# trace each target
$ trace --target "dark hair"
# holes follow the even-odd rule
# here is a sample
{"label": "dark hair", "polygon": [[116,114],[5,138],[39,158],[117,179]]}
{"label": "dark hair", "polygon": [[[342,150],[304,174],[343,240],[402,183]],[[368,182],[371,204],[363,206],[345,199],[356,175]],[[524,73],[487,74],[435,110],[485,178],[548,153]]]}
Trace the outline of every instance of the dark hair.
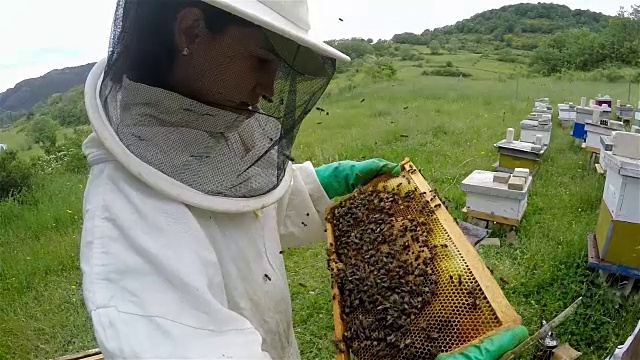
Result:
{"label": "dark hair", "polygon": [[200,0],[120,0],[114,18],[106,76],[112,81],[119,84],[125,75],[132,81],[170,90],[168,79],[179,51],[174,42],[174,28],[178,13],[186,8],[192,7],[201,10],[204,14],[207,30],[214,34],[222,34],[231,26],[241,26],[246,27],[254,25],[248,21]]}

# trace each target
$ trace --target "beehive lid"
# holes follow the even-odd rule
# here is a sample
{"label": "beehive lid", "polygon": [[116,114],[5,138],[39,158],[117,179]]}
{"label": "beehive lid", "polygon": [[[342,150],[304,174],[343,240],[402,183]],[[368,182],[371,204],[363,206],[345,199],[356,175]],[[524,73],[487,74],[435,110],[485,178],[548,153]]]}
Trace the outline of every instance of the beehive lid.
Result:
{"label": "beehive lid", "polygon": [[584,114],[593,115],[594,109],[589,107],[584,107],[578,106],[580,107],[576,107],[576,112],[579,113]]}
{"label": "beehive lid", "polygon": [[549,124],[540,124],[539,121],[535,120],[522,120],[520,123],[520,128],[523,129],[531,130],[544,131],[546,132],[551,131],[553,125]]}
{"label": "beehive lid", "polygon": [[493,180],[494,172],[479,170],[475,170],[461,183],[461,190],[467,193],[478,193],[498,197],[522,200],[527,196],[532,179],[531,175],[527,179],[524,190],[520,191],[512,190],[508,189],[508,184],[494,183]]}
{"label": "beehive lid", "polygon": [[527,118],[527,120],[545,120],[545,119],[550,121],[552,119],[552,115],[547,113],[530,113]]}
{"label": "beehive lid", "polygon": [[559,111],[568,112],[575,112],[576,110],[576,105],[570,104],[559,104],[558,107]]}
{"label": "beehive lid", "polygon": [[589,132],[604,135],[611,135],[614,130],[610,128],[590,123],[586,123],[585,126],[586,131]]}
{"label": "beehive lid", "polygon": [[[385,174],[347,198],[358,200],[359,191],[399,191],[403,198],[413,192],[410,203],[398,203],[389,210],[376,210],[379,205],[376,201],[365,201],[367,209],[373,209],[373,214],[362,213],[357,221],[349,220],[358,229],[367,226],[367,222],[380,221],[375,215],[391,211],[394,224],[402,225],[409,217],[415,220],[409,223],[421,230],[419,238],[409,231],[399,239],[383,236],[384,241],[403,246],[394,256],[406,259],[406,267],[412,270],[422,266],[428,266],[430,295],[428,303],[421,307],[417,316],[408,323],[398,340],[407,345],[389,353],[379,344],[361,342],[351,350],[348,342],[343,341],[350,330],[349,325],[351,320],[345,317],[342,309],[343,301],[338,282],[348,281],[349,277],[339,276],[348,271],[337,255],[341,240],[334,231],[339,204],[329,209],[327,219],[328,263],[332,276],[332,299],[334,327],[339,360],[348,360],[351,352],[360,360],[377,359],[422,359],[427,360],[434,359],[438,353],[450,353],[480,341],[505,328],[521,323],[520,318],[505,297],[491,273],[436,195],[414,166],[408,160],[402,163],[403,173],[396,178]],[[358,308],[357,312],[351,315],[358,319],[364,319],[371,315],[362,308]],[[379,332],[378,327],[385,325],[371,322],[367,328],[367,332]],[[371,279],[376,285],[389,280]],[[350,231],[351,236],[357,236],[357,232]],[[349,253],[354,258],[359,254]],[[358,282],[352,286],[361,286]],[[418,261],[415,256],[422,257]]]}
{"label": "beehive lid", "polygon": [[640,160],[637,160],[621,156],[615,155],[610,151],[603,151],[600,155],[600,162],[608,171],[612,171],[618,173],[622,175],[636,178],[640,178]]}
{"label": "beehive lid", "polygon": [[495,147],[516,150],[525,152],[529,152],[534,154],[541,155],[546,151],[547,146],[542,146],[542,150],[538,152],[531,149],[535,145],[530,143],[519,141],[507,142],[506,140],[502,140],[494,145]]}

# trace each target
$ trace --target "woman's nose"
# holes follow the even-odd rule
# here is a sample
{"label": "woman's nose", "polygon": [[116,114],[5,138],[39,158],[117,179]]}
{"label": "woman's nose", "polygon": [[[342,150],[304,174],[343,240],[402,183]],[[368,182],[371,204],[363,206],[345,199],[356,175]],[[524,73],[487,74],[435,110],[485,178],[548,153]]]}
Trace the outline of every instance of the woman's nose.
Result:
{"label": "woman's nose", "polygon": [[275,81],[276,75],[275,73],[269,74],[262,77],[261,78],[256,87],[256,89],[260,97],[265,97],[271,99],[275,96]]}

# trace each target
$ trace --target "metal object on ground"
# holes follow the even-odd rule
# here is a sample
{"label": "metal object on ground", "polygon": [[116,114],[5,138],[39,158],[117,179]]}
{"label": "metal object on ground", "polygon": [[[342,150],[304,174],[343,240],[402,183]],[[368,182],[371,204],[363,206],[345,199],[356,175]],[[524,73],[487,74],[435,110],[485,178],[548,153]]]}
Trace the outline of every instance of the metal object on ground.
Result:
{"label": "metal object on ground", "polygon": [[[537,352],[534,356],[534,360],[551,360],[554,350],[558,347],[559,343],[551,329],[544,336],[538,340],[538,348]],[[546,321],[542,320],[542,325],[543,329],[547,324]]]}
{"label": "metal object on ground", "polygon": [[568,317],[575,312],[582,300],[582,297],[580,297],[572,304],[555,318],[544,326],[537,332],[533,335],[528,338],[523,342],[519,346],[503,355],[499,360],[509,360],[513,359],[518,355],[522,353],[526,349],[532,345],[539,339],[545,336],[550,331],[556,328],[560,324]]}
{"label": "metal object on ground", "polygon": [[[349,353],[353,353],[359,360],[376,359],[433,359],[440,353],[449,353],[478,342],[508,327],[521,323],[521,319],[509,303],[489,270],[436,195],[412,163],[406,160],[402,163],[402,175],[395,177],[388,175],[381,176],[365,187],[359,190],[342,201],[358,201],[358,196],[364,192],[378,191],[382,195],[398,191],[403,198],[412,198],[413,202],[398,201],[389,208],[382,204],[377,206],[375,201],[370,201],[356,221],[352,221],[353,230],[347,236],[358,236],[358,229],[370,226],[372,221],[382,221],[376,214],[391,214],[392,222],[381,227],[380,231],[387,231],[395,226],[405,226],[407,236],[383,241],[390,241],[377,248],[381,252],[385,251],[385,246],[396,246],[399,241],[407,246],[399,256],[407,258],[404,264],[408,270],[429,274],[424,280],[429,289],[428,301],[422,303],[415,315],[400,330],[384,339],[378,340],[380,332],[384,332],[384,324],[368,321],[386,311],[385,297],[379,297],[380,305],[377,309],[370,305],[371,298],[358,300],[360,308],[349,315],[344,313],[345,301],[354,301],[354,291],[360,286],[371,292],[371,286],[382,288],[397,280],[374,278],[354,284],[346,274],[358,275],[359,269],[347,269],[344,263],[370,252],[356,249],[340,249],[343,234],[333,226],[344,227],[344,223],[335,219],[337,209],[346,209],[338,204],[329,209],[327,223],[328,263],[332,276],[332,296],[334,328],[337,342],[346,346],[337,348],[337,359],[349,359]],[[355,337],[351,330],[370,337]],[[340,259],[339,253],[352,259]],[[348,296],[344,290],[348,284],[350,294]],[[397,253],[388,255],[397,259]],[[344,213],[340,216],[354,217]],[[387,348],[392,343],[392,352]]]}

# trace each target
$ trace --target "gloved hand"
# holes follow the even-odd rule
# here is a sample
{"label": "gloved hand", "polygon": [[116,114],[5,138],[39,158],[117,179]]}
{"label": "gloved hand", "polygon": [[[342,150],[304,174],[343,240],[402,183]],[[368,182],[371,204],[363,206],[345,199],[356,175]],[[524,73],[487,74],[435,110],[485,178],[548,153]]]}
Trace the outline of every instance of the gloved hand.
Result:
{"label": "gloved hand", "polygon": [[505,354],[516,347],[528,337],[528,330],[522,325],[508,328],[486,339],[478,344],[472,345],[458,352],[451,354],[440,354],[435,360],[497,360]]}
{"label": "gloved hand", "polygon": [[389,173],[397,176],[401,172],[400,165],[396,163],[392,163],[382,159],[377,158],[359,162],[353,161],[339,161],[321,166],[315,169],[316,174],[319,180],[321,185],[330,199],[341,196],[347,195],[354,191],[357,187],[365,185],[376,177],[383,174]]}

